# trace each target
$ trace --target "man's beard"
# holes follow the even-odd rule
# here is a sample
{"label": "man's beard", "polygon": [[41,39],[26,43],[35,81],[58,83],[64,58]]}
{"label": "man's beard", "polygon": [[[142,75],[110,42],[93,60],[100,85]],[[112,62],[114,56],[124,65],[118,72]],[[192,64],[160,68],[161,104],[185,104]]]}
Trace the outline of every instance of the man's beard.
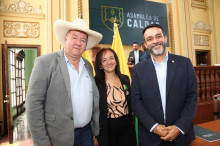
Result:
{"label": "man's beard", "polygon": [[[166,43],[160,42],[157,43],[152,45],[149,47],[150,52],[154,55],[157,56],[158,56],[162,55],[164,52],[166,47]],[[158,50],[160,46],[161,44],[162,46],[162,50],[160,51],[153,51],[155,50],[151,49],[155,47],[156,50]]]}

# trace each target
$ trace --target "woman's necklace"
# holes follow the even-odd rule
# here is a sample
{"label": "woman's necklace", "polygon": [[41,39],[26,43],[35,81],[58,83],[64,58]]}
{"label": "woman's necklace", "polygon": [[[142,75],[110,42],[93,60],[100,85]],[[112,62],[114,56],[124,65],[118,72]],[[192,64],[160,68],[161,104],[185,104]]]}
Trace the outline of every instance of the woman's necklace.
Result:
{"label": "woman's necklace", "polygon": [[120,89],[121,85],[121,83],[119,83],[119,78],[117,76],[111,80],[108,78],[106,78],[106,81],[111,84],[111,85],[116,87]]}

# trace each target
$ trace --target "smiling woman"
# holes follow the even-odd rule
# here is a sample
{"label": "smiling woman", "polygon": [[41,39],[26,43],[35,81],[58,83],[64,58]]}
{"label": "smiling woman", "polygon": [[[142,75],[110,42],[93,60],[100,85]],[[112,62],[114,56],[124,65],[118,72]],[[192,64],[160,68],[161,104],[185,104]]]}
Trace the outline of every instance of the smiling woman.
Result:
{"label": "smiling woman", "polygon": [[97,53],[96,60],[95,68],[96,74],[95,78],[97,86],[99,90],[100,98],[100,133],[98,139],[99,146],[115,146],[117,145],[136,146],[136,140],[134,128],[134,123],[131,109],[130,94],[130,81],[128,76],[121,74],[120,70],[120,66],[119,62],[118,57],[114,50],[110,48],[104,48]]}
{"label": "smiling woman", "polygon": [[102,66],[105,72],[106,73],[110,73],[114,72],[115,68],[117,64],[113,53],[109,51],[107,51],[103,54],[102,59]]}

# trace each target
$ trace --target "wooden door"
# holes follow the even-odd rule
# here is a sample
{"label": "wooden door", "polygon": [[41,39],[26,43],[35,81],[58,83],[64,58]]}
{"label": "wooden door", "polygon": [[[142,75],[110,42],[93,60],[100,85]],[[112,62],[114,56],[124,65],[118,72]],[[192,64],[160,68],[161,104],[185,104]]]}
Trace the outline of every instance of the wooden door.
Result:
{"label": "wooden door", "polygon": [[[29,45],[11,44],[7,44],[7,40],[2,46],[3,64],[2,77],[3,75],[3,98],[4,102],[3,105],[4,121],[4,134],[8,134],[8,139],[10,144],[14,143],[13,142],[13,125],[15,120],[21,113],[25,111],[25,109],[23,105],[25,104],[25,87],[23,86],[25,81],[24,72],[24,59],[25,55],[24,50],[27,52],[29,50],[34,50],[34,55],[36,51],[37,52],[36,56],[40,56],[40,46],[38,45]],[[31,54],[29,58],[35,59]],[[11,111],[15,110],[16,108],[16,113]]]}
{"label": "wooden door", "polygon": [[211,64],[210,50],[200,50],[196,49],[196,65],[199,66],[210,66]]}
{"label": "wooden door", "polygon": [[3,102],[4,106],[3,104],[5,110],[4,111],[6,110],[7,114],[6,118],[5,116],[4,118],[7,122],[7,130],[9,143],[11,144],[13,143],[13,139],[11,123],[10,108],[10,103],[11,99],[10,101],[9,85],[8,68],[8,48],[7,41],[5,41],[5,43],[2,48],[3,60],[3,75],[2,73],[3,77]]}

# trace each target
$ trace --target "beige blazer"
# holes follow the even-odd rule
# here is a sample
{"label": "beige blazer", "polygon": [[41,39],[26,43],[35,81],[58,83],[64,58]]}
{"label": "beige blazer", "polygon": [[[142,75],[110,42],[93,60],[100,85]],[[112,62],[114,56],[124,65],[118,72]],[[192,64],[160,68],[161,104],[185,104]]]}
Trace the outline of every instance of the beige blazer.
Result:
{"label": "beige blazer", "polygon": [[[28,125],[33,140],[34,146],[48,146],[50,143],[54,146],[73,146],[74,142],[74,134],[73,111],[71,99],[70,80],[67,65],[64,58],[64,49],[57,52],[44,55],[36,58],[34,68],[33,68],[29,83],[26,102],[26,109]],[[93,84],[93,109],[91,123],[93,136],[97,136],[99,133],[99,93],[93,77],[93,70],[91,64],[85,59],[84,59],[86,66]]]}

